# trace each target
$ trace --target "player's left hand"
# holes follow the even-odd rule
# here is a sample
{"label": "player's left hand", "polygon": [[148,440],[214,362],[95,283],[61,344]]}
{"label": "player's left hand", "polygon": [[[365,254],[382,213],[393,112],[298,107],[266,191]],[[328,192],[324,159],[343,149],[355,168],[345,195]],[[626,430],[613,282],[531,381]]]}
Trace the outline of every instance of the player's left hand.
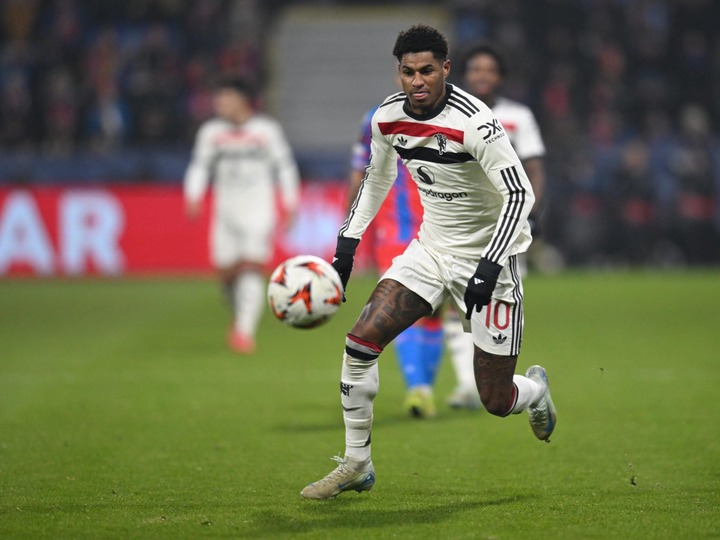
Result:
{"label": "player's left hand", "polygon": [[501,270],[501,266],[482,257],[474,274],[469,280],[464,296],[464,300],[466,307],[466,319],[470,320],[473,310],[480,312],[484,306],[489,304]]}

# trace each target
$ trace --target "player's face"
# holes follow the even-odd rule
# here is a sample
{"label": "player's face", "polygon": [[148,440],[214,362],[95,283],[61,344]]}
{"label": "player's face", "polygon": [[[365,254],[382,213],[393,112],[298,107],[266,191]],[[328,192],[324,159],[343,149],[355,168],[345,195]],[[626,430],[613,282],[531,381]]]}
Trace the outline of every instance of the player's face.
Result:
{"label": "player's face", "polygon": [[483,101],[493,97],[502,80],[499,68],[496,61],[493,56],[486,54],[477,54],[470,59],[467,63],[465,75],[465,88],[471,93]]}
{"label": "player's face", "polygon": [[398,67],[402,88],[408,99],[410,110],[417,114],[426,114],[441,101],[445,94],[445,81],[450,71],[450,60],[440,61],[434,58],[432,52],[407,53],[403,55]]}
{"label": "player's face", "polygon": [[242,93],[228,88],[218,89],[214,96],[214,106],[215,112],[219,117],[232,122],[240,123],[246,120],[252,110],[249,98]]}

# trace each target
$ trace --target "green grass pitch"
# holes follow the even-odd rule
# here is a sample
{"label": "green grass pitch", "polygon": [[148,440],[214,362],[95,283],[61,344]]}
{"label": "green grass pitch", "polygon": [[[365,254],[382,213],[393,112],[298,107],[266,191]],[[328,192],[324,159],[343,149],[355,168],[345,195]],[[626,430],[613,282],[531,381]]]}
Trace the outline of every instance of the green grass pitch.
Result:
{"label": "green grass pitch", "polygon": [[671,272],[568,273],[555,276],[531,276],[525,281],[526,331],[519,372],[534,362],[546,365],[559,414],[557,431],[548,445],[533,438],[525,414],[502,419],[479,413],[450,411],[443,402],[455,382],[449,362],[443,362],[437,384],[440,415],[433,421],[410,420],[401,410],[404,389],[391,347],[380,359],[381,387],[376,401],[372,451],[378,480],[372,493],[346,493],[331,501],[302,501],[299,489],[333,469],[330,457],[344,449],[338,386],[343,338],[372,288],[373,279],[358,276],[351,281],[348,302],[328,325],[308,332],[290,329],[264,314],[256,356],[237,357],[224,348],[228,317],[212,279],[184,279],[0,281],[0,539],[190,538],[382,538],[437,539],[720,538],[720,272]]}

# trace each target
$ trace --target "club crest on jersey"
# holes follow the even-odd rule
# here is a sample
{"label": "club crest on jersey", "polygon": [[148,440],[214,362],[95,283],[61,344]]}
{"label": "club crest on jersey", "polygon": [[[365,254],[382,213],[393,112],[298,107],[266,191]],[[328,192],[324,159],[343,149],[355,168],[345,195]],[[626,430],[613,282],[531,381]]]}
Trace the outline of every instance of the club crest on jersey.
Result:
{"label": "club crest on jersey", "polygon": [[435,136],[438,146],[439,154],[442,155],[445,153],[447,145],[447,137],[444,135],[440,133],[436,133]]}
{"label": "club crest on jersey", "polygon": [[497,119],[493,119],[492,121],[487,123],[483,124],[477,128],[478,131],[482,131],[484,133],[483,138],[487,145],[504,136],[505,136],[505,132]]}

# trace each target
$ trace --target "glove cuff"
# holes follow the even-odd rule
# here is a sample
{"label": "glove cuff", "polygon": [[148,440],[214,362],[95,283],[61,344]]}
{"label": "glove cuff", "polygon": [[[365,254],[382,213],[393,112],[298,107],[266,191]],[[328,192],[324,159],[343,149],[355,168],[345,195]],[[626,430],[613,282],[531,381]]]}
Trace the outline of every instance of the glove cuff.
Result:
{"label": "glove cuff", "polygon": [[487,279],[497,280],[503,267],[483,257],[478,264],[476,272],[477,275]]}
{"label": "glove cuff", "polygon": [[337,241],[336,254],[348,254],[354,256],[358,245],[361,240],[354,238],[349,238],[341,236],[338,236]]}

